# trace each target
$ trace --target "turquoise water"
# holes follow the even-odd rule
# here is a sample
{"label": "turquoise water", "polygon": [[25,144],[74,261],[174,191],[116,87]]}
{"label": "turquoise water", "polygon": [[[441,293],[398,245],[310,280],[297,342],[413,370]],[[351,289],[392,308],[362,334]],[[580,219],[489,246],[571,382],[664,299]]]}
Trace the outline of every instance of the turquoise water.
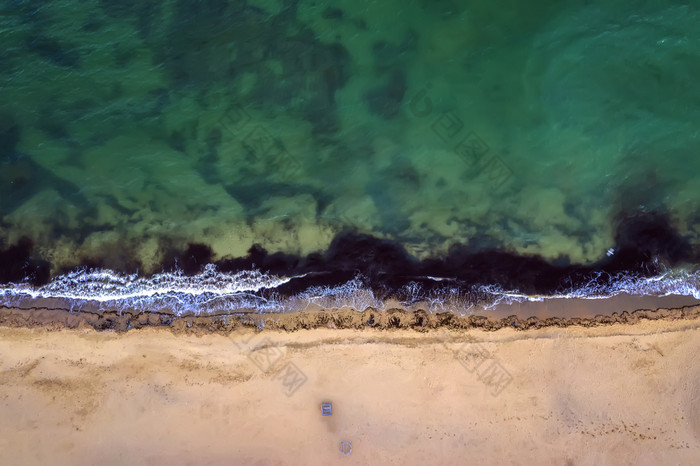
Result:
{"label": "turquoise water", "polygon": [[215,259],[243,257],[254,243],[269,251],[300,255],[325,251],[339,232],[350,230],[397,242],[415,258],[441,257],[454,245],[467,245],[475,251],[497,249],[561,264],[593,264],[613,254],[619,245],[619,223],[636,215],[654,214],[695,247],[698,243],[700,85],[700,11],[691,1],[554,1],[522,2],[397,1],[177,0],[160,2],[52,1],[0,1],[0,244],[7,248],[27,236],[54,273],[85,263],[127,271],[157,272],[168,253],[198,242],[210,246]]}

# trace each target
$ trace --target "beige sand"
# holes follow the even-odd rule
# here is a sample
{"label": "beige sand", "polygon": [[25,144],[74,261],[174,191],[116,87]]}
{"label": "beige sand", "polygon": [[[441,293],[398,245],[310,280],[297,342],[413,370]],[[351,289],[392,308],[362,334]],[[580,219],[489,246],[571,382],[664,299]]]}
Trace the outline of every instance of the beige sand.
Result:
{"label": "beige sand", "polygon": [[[411,330],[342,330],[320,329],[291,332],[239,330],[228,336],[176,334],[170,329],[141,329],[122,333],[69,329],[55,330],[0,327],[0,464],[423,464],[700,464],[700,320],[665,320],[587,328],[579,327],[514,330],[454,332],[439,329],[421,333]],[[326,398],[333,402],[334,415],[322,418],[319,405]],[[340,452],[340,441],[350,441],[354,450],[346,457]]]}

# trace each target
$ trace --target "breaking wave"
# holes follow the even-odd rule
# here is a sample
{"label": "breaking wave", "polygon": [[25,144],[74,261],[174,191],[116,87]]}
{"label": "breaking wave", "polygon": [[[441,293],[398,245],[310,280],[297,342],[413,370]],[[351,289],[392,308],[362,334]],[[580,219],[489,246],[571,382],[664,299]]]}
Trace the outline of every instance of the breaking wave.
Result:
{"label": "breaking wave", "polygon": [[304,280],[306,275],[278,276],[253,270],[230,273],[218,272],[215,265],[210,264],[199,274],[188,276],[178,272],[157,274],[149,277],[122,274],[109,270],[80,270],[57,277],[47,285],[36,287],[25,283],[0,285],[0,307],[25,309],[36,308],[59,309],[81,312],[113,311],[139,313],[148,311],[178,315],[222,315],[244,313],[282,313],[325,309],[382,310],[390,306],[411,309],[424,309],[430,312],[451,312],[462,315],[469,314],[476,309],[489,310],[499,305],[551,299],[605,299],[624,293],[635,296],[687,296],[700,300],[700,275],[698,271],[678,270],[669,269],[652,278],[643,278],[622,274],[613,275],[597,274],[584,286],[548,295],[531,295],[493,285],[464,287],[455,280],[435,277],[419,277],[439,285],[427,289],[417,281],[410,281],[390,296],[374,291],[360,274],[350,281],[332,286],[311,286],[290,296],[278,292],[277,288],[294,280]]}

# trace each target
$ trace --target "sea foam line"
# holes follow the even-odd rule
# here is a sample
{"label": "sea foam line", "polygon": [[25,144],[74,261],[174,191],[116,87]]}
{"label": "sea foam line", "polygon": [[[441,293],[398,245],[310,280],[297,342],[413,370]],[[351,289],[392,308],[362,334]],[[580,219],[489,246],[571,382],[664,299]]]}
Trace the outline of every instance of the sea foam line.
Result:
{"label": "sea foam line", "polygon": [[659,297],[674,296],[691,296],[696,299],[700,300],[700,271],[691,271],[679,269],[667,269],[660,274],[652,277],[639,277],[622,274],[609,275],[606,279],[602,280],[604,274],[600,273],[585,285],[577,288],[548,295],[535,295],[525,294],[514,290],[506,291],[499,287],[482,287],[481,291],[494,295],[494,301],[485,308],[492,308],[500,304],[509,304],[526,301],[539,302],[551,299],[607,299],[622,294],[627,294],[640,297],[647,296]]}
{"label": "sea foam line", "polygon": [[0,295],[23,295],[34,298],[59,298],[77,300],[85,300],[102,302],[140,299],[172,294],[196,296],[201,295],[229,296],[266,289],[275,288],[296,278],[305,276],[285,277],[264,274],[256,270],[244,271],[233,274],[217,272],[214,264],[208,264],[201,273],[188,277],[179,272],[156,274],[148,278],[139,277],[135,274],[125,275],[109,270],[80,270],[56,277],[53,281],[46,285],[36,288],[26,284],[16,284],[0,285]]}
{"label": "sea foam line", "polygon": [[[251,309],[258,313],[300,311],[311,308],[334,309],[347,308],[363,311],[370,308],[381,310],[387,305],[365,286],[361,276],[340,285],[321,287],[311,287],[295,296],[281,297],[274,292],[275,288],[303,275],[289,277],[264,274],[257,270],[243,271],[233,274],[217,272],[215,265],[209,263],[199,275],[187,276],[177,272],[156,274],[148,278],[122,274],[109,270],[80,270],[57,277],[47,285],[36,287],[24,283],[0,285],[0,304],[11,305],[25,304],[31,307],[31,299],[63,299],[70,310],[79,309],[90,302],[123,310],[130,309],[144,311],[154,308],[169,308],[179,315],[184,313],[231,312],[242,309]],[[526,301],[542,301],[550,299],[605,299],[624,293],[640,296],[656,296],[683,295],[700,299],[700,272],[669,269],[654,277],[643,278],[622,274],[613,275],[597,274],[584,286],[547,295],[532,295],[494,285],[475,286],[470,289],[461,288],[451,279],[426,277],[446,284],[443,288],[427,291],[415,282],[408,283],[400,292],[407,298],[400,303],[407,308],[419,302],[426,303],[430,311],[470,312],[477,306],[486,310],[495,308],[498,304],[510,304]],[[261,290],[272,290],[271,294],[261,295]]]}

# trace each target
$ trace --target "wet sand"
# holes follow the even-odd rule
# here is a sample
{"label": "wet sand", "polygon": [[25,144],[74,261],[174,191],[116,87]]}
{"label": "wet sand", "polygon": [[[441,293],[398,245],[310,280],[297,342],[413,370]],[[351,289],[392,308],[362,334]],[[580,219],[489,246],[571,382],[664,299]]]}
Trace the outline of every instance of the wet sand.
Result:
{"label": "wet sand", "polygon": [[289,313],[260,313],[253,309],[242,309],[235,312],[217,312],[195,315],[190,313],[178,314],[171,308],[152,309],[146,312],[130,309],[109,308],[98,302],[86,302],[76,310],[69,310],[64,301],[53,299],[36,299],[21,307],[0,306],[0,326],[18,327],[85,328],[122,331],[150,327],[168,327],[175,331],[208,332],[230,332],[247,327],[290,331],[317,328],[352,329],[409,329],[427,331],[439,328],[497,330],[503,328],[514,328],[519,330],[574,326],[592,327],[617,323],[632,324],[645,320],[674,319],[695,319],[700,317],[700,302],[692,297],[635,297],[621,295],[606,299],[549,299],[544,301],[500,305],[493,309],[482,309],[475,307],[467,313],[429,311],[427,306],[419,303],[409,308],[402,307],[399,302],[388,300],[383,311],[369,308],[362,312],[349,308],[328,310],[316,306],[304,311]]}
{"label": "wet sand", "polygon": [[[528,464],[697,464],[700,452],[700,327],[697,308],[649,314],[633,323],[555,326],[520,331],[511,327],[493,331],[449,327],[397,329],[380,322],[391,317],[377,315],[378,325],[361,329],[334,329],[334,320],[326,321],[326,328],[292,331],[268,330],[260,332],[241,326],[218,333],[196,325],[143,328],[125,332],[97,331],[83,322],[77,329],[55,324],[0,328],[0,464],[14,464]],[[333,415],[322,417],[320,405],[325,399],[333,402]],[[341,441],[351,442],[352,452],[345,457],[340,450]]]}
{"label": "wet sand", "polygon": [[626,293],[622,293],[605,299],[563,298],[557,298],[540,301],[527,301],[519,303],[505,304],[499,304],[495,308],[474,313],[478,315],[502,318],[513,315],[524,317],[534,316],[539,318],[556,317],[574,317],[593,318],[597,315],[611,315],[615,313],[620,314],[624,312],[630,313],[640,309],[677,308],[700,305],[700,301],[691,296],[672,295],[663,297],[645,296],[635,296]]}

